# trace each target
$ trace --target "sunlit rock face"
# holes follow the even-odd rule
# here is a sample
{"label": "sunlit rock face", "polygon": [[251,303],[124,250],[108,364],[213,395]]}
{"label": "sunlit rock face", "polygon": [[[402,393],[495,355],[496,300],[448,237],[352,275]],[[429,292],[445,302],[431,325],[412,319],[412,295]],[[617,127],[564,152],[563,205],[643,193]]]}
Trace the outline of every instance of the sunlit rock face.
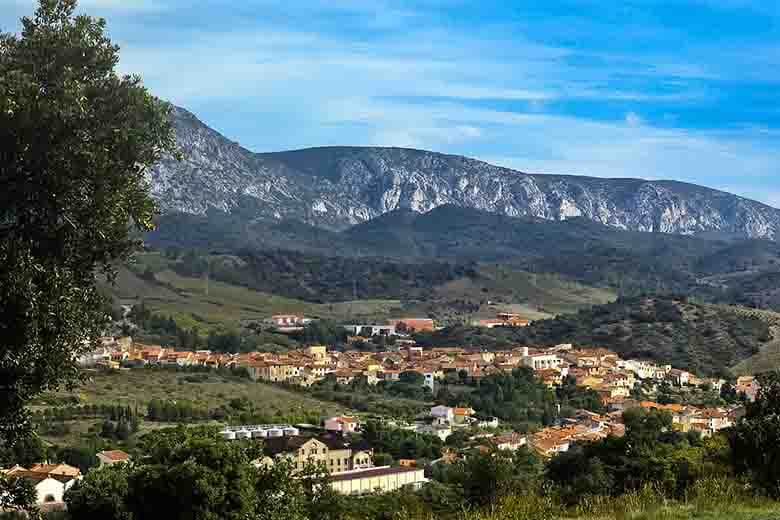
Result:
{"label": "sunlit rock face", "polygon": [[423,212],[444,204],[452,204],[516,216],[531,216],[547,219],[585,217],[604,224],[628,230],[688,234],[717,231],[757,238],[777,239],[780,228],[780,210],[726,193],[698,186],[671,181],[647,181],[635,179],[606,179],[576,176],[532,175],[466,158],[410,149],[337,147],[264,154],[252,153],[206,126],[187,110],[176,108],[173,119],[183,160],[167,158],[148,172],[153,194],[164,212],[204,214],[212,207],[226,212],[240,211],[249,218],[297,219],[306,223],[331,229],[342,229],[399,208]]}

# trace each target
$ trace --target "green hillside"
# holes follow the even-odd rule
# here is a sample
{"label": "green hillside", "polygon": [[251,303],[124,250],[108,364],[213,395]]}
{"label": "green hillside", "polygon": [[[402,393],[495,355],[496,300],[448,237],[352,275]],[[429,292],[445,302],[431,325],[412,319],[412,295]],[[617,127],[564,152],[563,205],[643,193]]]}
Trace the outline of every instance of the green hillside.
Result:
{"label": "green hillside", "polygon": [[[711,302],[740,304],[780,310],[780,246],[772,241],[739,239],[712,233],[703,237],[624,231],[581,218],[554,221],[500,215],[446,204],[421,215],[404,209],[390,212],[341,232],[326,231],[292,221],[256,221],[246,225],[240,214],[228,215],[214,211],[205,216],[167,215],[161,219],[159,229],[148,238],[155,247],[193,248],[206,252],[227,252],[240,256],[253,265],[242,277],[264,273],[282,257],[293,262],[292,281],[280,276],[288,291],[297,290],[295,297],[305,299],[320,297],[328,300],[354,290],[353,281],[369,280],[370,284],[356,287],[361,299],[373,291],[398,289],[393,298],[416,298],[416,292],[431,284],[414,285],[421,278],[440,279],[455,271],[468,270],[472,264],[498,263],[519,271],[552,274],[593,287],[606,287],[623,295],[677,293],[693,295]],[[309,279],[297,276],[302,272],[311,274],[314,281],[328,278],[328,284],[308,286]],[[416,265],[411,272],[404,264]],[[297,258],[293,252],[306,254]]]}
{"label": "green hillside", "polygon": [[[132,266],[120,268],[116,286],[106,288],[118,303],[133,305],[142,302],[152,312],[172,317],[183,327],[196,325],[202,330],[260,320],[274,314],[293,313],[339,321],[362,320],[381,320],[412,315],[433,317],[445,324],[495,316],[496,312],[519,312],[533,319],[548,318],[560,312],[572,312],[591,305],[615,300],[615,293],[607,289],[594,288],[554,275],[528,273],[498,265],[474,265],[461,271],[446,264],[429,264],[430,271],[410,275],[419,266],[412,264],[400,265],[405,271],[379,265],[386,277],[403,279],[415,288],[406,290],[389,280],[374,279],[370,290],[361,282],[351,283],[352,277],[338,271],[346,265],[340,260],[313,268],[320,257],[300,254],[275,253],[271,262],[254,264],[257,269],[251,270],[244,259],[231,255],[207,255],[190,257],[186,266],[182,256],[175,259],[157,252],[136,254]],[[321,303],[294,297],[330,283],[335,277],[336,281],[330,291],[323,289],[320,293],[333,299]],[[204,274],[187,276],[182,273],[193,271],[203,266]],[[209,269],[211,274],[207,282],[204,269]],[[350,299],[354,289],[360,299]]]}
{"label": "green hillside", "polygon": [[449,345],[456,341],[466,344],[501,346],[523,344],[532,346],[571,343],[586,346],[599,346],[611,349],[625,357],[633,357],[653,360],[661,364],[669,364],[705,375],[729,375],[729,368],[773,345],[774,336],[770,321],[760,314],[753,315],[741,308],[699,303],[682,299],[654,297],[621,298],[616,302],[581,310],[577,313],[560,315],[552,319],[537,321],[522,329],[469,330],[455,327],[419,338],[423,344]]}

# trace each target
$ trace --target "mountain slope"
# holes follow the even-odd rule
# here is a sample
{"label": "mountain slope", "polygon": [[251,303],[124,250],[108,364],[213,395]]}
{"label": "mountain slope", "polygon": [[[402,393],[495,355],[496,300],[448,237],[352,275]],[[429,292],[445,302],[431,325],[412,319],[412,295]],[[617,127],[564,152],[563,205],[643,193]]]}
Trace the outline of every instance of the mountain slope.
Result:
{"label": "mountain slope", "polygon": [[229,213],[240,209],[245,218],[295,219],[315,226],[339,230],[400,208],[424,212],[445,204],[474,208],[511,216],[527,216],[550,220],[580,216],[620,229],[688,234],[716,231],[746,237],[776,239],[780,234],[780,210],[726,193],[680,182],[597,178],[555,175],[531,175],[467,158],[409,149],[336,147],[274,153],[254,154],[209,128],[184,109],[177,108],[172,117],[184,159],[181,163],[167,158],[149,172],[154,194],[165,213],[178,212],[203,215],[212,207]]}
{"label": "mountain slope", "polygon": [[479,346],[524,344],[531,346],[571,343],[582,346],[599,346],[608,348],[627,358],[648,359],[705,375],[728,375],[730,367],[755,355],[774,344],[773,320],[761,314],[737,307],[704,304],[682,299],[666,297],[633,297],[581,310],[575,314],[560,315],[552,319],[535,321],[527,327],[515,329],[495,329],[488,331],[453,327],[418,337],[422,345],[474,344]]}

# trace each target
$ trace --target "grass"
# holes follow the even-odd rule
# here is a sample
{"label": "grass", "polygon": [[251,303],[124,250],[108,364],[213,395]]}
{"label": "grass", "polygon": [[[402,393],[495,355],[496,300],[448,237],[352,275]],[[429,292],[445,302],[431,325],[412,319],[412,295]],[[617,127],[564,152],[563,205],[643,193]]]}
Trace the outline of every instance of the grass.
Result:
{"label": "grass", "polygon": [[701,480],[694,484],[685,498],[680,500],[669,500],[652,486],[616,497],[585,497],[578,505],[567,508],[562,506],[553,498],[532,494],[508,497],[489,510],[465,515],[464,520],[550,520],[554,519],[587,520],[770,520],[780,518],[780,502],[754,496],[738,483],[724,479],[713,478]]}
{"label": "grass", "polygon": [[62,390],[53,394],[44,395],[36,401],[37,406],[45,405],[47,400],[75,396],[81,404],[102,404],[138,406],[145,408],[151,399],[185,399],[210,409],[225,405],[235,398],[245,398],[254,404],[256,409],[283,414],[294,412],[315,413],[324,417],[349,411],[345,407],[309,397],[299,393],[238,377],[210,373],[204,382],[191,383],[184,380],[188,372],[178,372],[172,369],[134,369],[111,373],[95,373],[88,382],[72,392]]}
{"label": "grass", "polygon": [[[207,292],[205,279],[181,276],[169,269],[167,262],[159,253],[144,253],[136,256],[136,263],[131,269],[121,268],[116,285],[107,289],[122,304],[144,303],[153,312],[172,317],[182,326],[189,327],[197,325],[199,329],[207,331],[225,325],[236,326],[243,322],[261,320],[275,314],[295,313],[315,317],[346,321],[375,317],[379,319],[403,316],[404,312],[403,303],[397,300],[366,300],[320,304],[279,296],[213,280],[209,280]],[[155,280],[148,280],[139,275],[148,267],[155,273]]]}
{"label": "grass", "polygon": [[[386,299],[364,300],[319,304],[262,292],[218,281],[181,276],[172,270],[168,259],[156,252],[136,254],[134,266],[121,269],[116,286],[109,289],[116,299],[126,305],[143,301],[148,308],[157,313],[172,317],[182,326],[190,328],[194,326],[205,332],[225,325],[234,327],[244,322],[261,320],[275,314],[293,313],[339,321],[375,321],[412,316],[433,316],[445,323],[493,317],[499,312],[518,312],[532,319],[540,319],[615,300],[614,291],[590,287],[554,275],[529,273],[495,265],[480,266],[478,277],[457,279],[435,288],[425,301],[405,301]],[[459,301],[477,303],[478,309],[465,315],[452,304]],[[147,279],[140,274],[148,270],[154,273],[154,280]]]}
{"label": "grass", "polygon": [[443,285],[434,292],[437,299],[452,300],[457,299],[483,302],[480,308],[471,318],[485,318],[494,317],[497,312],[519,312],[531,319],[543,319],[562,313],[574,312],[584,307],[610,302],[616,300],[616,294],[613,290],[590,287],[556,275],[531,273],[496,265],[482,265],[478,270],[479,277],[474,279],[463,278]]}

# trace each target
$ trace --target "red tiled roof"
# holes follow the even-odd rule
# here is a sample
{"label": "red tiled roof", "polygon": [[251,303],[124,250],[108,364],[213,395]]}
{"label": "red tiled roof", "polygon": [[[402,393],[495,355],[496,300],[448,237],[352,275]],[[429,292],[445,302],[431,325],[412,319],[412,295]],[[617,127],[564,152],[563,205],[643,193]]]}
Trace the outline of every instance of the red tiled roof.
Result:
{"label": "red tiled roof", "polygon": [[100,452],[100,454],[113,461],[121,461],[128,460],[129,456],[126,452],[119,450],[109,450]]}

